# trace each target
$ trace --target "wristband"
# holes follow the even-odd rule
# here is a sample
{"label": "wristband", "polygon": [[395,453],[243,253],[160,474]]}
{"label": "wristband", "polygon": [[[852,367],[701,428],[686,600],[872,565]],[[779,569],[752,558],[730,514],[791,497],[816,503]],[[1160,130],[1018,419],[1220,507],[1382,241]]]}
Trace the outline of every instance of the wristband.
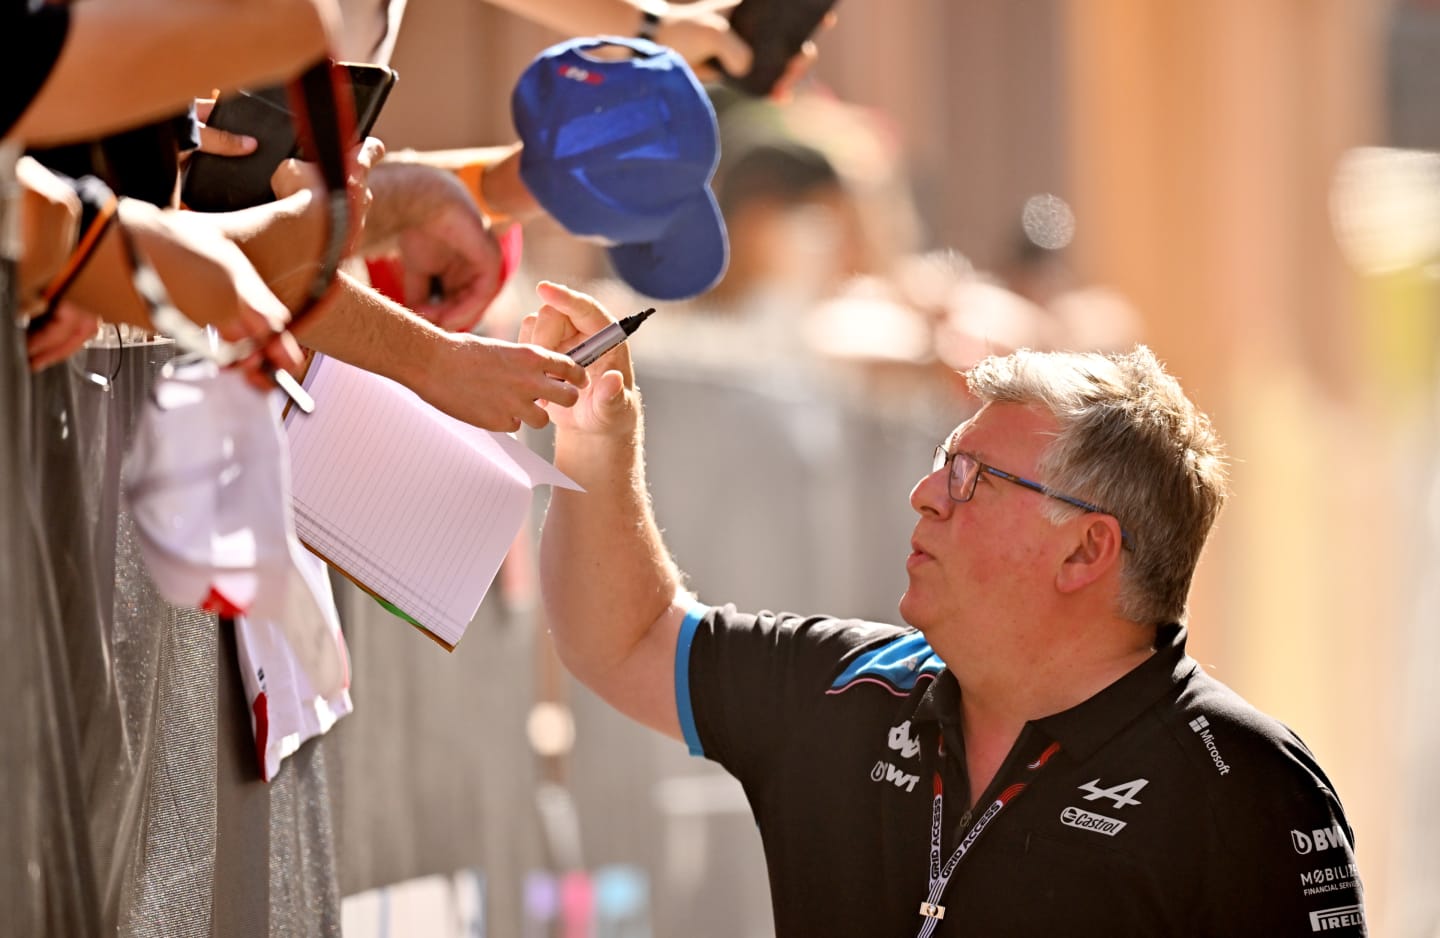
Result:
{"label": "wristband", "polygon": [[483,190],[483,182],[488,167],[485,162],[478,161],[462,165],[454,171],[464,185],[478,208],[492,225],[504,223],[510,220],[509,215],[492,208],[486,199]]}
{"label": "wristband", "polygon": [[641,12],[641,24],[636,37],[650,41],[655,41],[657,32],[661,22],[659,15],[648,9]]}

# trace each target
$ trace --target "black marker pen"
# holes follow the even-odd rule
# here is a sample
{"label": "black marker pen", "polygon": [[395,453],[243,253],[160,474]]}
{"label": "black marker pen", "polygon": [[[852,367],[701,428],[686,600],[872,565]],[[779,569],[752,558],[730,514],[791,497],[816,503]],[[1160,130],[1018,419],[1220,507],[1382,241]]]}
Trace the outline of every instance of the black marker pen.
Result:
{"label": "black marker pen", "polygon": [[570,357],[578,364],[583,367],[590,365],[600,357],[626,340],[651,315],[655,312],[655,308],[649,308],[608,325],[566,353]]}

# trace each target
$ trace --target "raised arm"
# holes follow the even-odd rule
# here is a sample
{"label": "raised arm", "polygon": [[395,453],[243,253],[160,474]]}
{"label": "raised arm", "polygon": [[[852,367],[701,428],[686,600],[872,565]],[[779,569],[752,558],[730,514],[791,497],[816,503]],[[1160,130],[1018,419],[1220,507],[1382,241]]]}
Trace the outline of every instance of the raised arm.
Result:
{"label": "raised arm", "polygon": [[718,58],[731,74],[743,74],[749,70],[752,56],[748,45],[729,28],[728,13],[739,0],[703,0],[675,3],[664,0],[489,0],[493,4],[568,36],[607,35],[633,36],[642,28],[642,11],[648,11],[655,19],[653,39],[673,48],[694,67],[701,69],[710,58]]}
{"label": "raised arm", "polygon": [[211,88],[264,83],[288,78],[324,54],[338,15],[334,0],[89,0],[69,6],[70,25],[66,41],[47,81],[8,134],[31,145],[47,145],[94,137],[181,111],[194,96]]}
{"label": "raised arm", "polygon": [[[561,661],[580,680],[623,713],[678,740],[681,736],[674,689],[675,649],[684,611],[680,575],[663,543],[653,517],[644,475],[642,412],[628,352],[623,344],[591,366],[592,380],[573,409],[551,409],[556,428],[555,457],[557,466],[587,490],[583,492],[554,489],[544,525],[541,546],[541,584],[547,616]],[[550,348],[565,349],[603,327],[614,318],[591,298],[555,284],[541,283],[538,289],[543,305],[538,315],[527,320],[520,337]]]}

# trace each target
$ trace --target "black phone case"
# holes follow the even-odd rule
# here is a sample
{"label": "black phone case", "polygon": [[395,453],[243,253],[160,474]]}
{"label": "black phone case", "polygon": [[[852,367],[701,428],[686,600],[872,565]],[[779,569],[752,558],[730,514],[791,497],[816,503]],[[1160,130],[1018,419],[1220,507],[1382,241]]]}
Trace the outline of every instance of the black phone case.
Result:
{"label": "black phone case", "polygon": [[753,96],[768,96],[782,75],[788,63],[799,51],[838,0],[742,0],[730,14],[731,28],[750,45],[754,55],[751,70],[744,76],[727,76],[728,83]]}
{"label": "black phone case", "polygon": [[[257,149],[249,155],[234,157],[195,152],[189,163],[182,188],[182,203],[197,211],[232,211],[274,201],[270,180],[276,167],[286,158],[303,156],[298,149],[286,87],[274,86],[267,88],[221,95],[214,105],[206,125],[235,133],[247,134],[257,139]],[[397,77],[394,71],[378,66],[344,64],[355,99],[357,140],[369,133]]]}

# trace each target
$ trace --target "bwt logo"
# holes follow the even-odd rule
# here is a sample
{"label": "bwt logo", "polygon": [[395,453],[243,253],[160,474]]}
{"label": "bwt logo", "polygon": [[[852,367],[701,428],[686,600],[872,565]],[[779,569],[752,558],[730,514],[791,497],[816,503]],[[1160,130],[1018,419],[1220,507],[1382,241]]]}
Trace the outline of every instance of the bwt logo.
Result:
{"label": "bwt logo", "polygon": [[1309,917],[1313,932],[1317,932],[1364,925],[1364,917],[1360,905],[1352,905],[1310,912]]}
{"label": "bwt logo", "polygon": [[572,64],[563,64],[558,69],[558,73],[561,77],[571,80],[594,85],[602,84],[605,77],[601,74]]}
{"label": "bwt logo", "polygon": [[877,782],[884,781],[889,781],[899,788],[903,788],[908,792],[912,792],[919,779],[918,775],[905,773],[902,769],[882,760],[876,763],[871,773],[872,780]]}
{"label": "bwt logo", "polygon": [[1341,827],[1338,823],[1326,829],[1315,829],[1308,833],[1303,832],[1292,829],[1291,833],[1292,843],[1297,854],[1306,855],[1315,852],[1320,852],[1344,845],[1347,841]]}

